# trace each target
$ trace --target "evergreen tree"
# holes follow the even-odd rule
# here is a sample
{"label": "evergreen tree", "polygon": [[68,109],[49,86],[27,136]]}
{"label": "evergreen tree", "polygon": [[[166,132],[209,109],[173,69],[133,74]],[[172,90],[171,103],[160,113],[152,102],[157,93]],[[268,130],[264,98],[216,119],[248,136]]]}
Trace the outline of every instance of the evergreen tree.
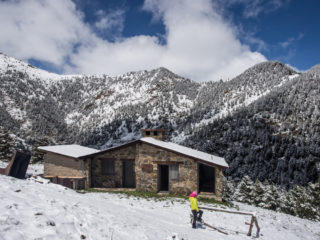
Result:
{"label": "evergreen tree", "polygon": [[295,215],[297,215],[302,218],[313,219],[317,218],[316,217],[315,208],[313,208],[312,203],[312,196],[311,196],[307,193],[306,189],[300,186],[295,186],[294,188],[290,190],[291,193],[293,197],[293,199],[295,203]]}
{"label": "evergreen tree", "polygon": [[223,193],[222,198],[226,200],[233,200],[233,196],[235,191],[235,187],[232,181],[228,181],[227,178],[224,177],[223,180]]}
{"label": "evergreen tree", "polygon": [[252,192],[253,204],[257,206],[262,207],[264,206],[263,197],[265,193],[265,191],[264,187],[261,182],[257,179],[253,187]]}
{"label": "evergreen tree", "polygon": [[265,190],[265,194],[263,198],[264,206],[262,207],[273,210],[277,210],[279,207],[279,198],[280,196],[278,190],[275,186],[274,184],[269,185],[268,182],[265,181],[264,184],[266,186]]}
{"label": "evergreen tree", "polygon": [[47,146],[51,144],[52,143],[48,138],[44,137],[40,138],[39,138],[35,140],[32,146],[32,151],[31,162],[34,163],[40,162],[44,160],[43,159],[44,153],[38,150],[38,147],[41,146]]}
{"label": "evergreen tree", "polygon": [[236,200],[241,202],[248,203],[252,203],[252,188],[253,183],[251,179],[248,175],[245,175],[242,179],[240,183],[238,185],[234,195]]}
{"label": "evergreen tree", "polygon": [[9,134],[8,129],[3,127],[0,127],[0,160],[5,161],[10,161],[11,158],[14,151],[13,146],[14,148],[14,144],[12,139]]}
{"label": "evergreen tree", "polygon": [[319,182],[314,184],[310,183],[309,182],[308,189],[308,193],[310,194],[311,198],[311,203],[316,209],[315,208],[316,213],[316,217],[319,221],[320,219],[320,180]]}
{"label": "evergreen tree", "polygon": [[292,191],[286,192],[286,191],[282,189],[280,192],[280,208],[282,212],[292,215],[295,215],[296,211],[295,210],[295,201],[293,196],[291,192]]}

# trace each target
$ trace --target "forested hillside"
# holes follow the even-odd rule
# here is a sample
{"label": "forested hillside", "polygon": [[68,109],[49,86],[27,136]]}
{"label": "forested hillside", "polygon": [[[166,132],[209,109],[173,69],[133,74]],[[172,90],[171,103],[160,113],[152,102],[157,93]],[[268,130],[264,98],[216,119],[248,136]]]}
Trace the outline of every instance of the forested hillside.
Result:
{"label": "forested hillside", "polygon": [[250,105],[225,118],[216,121],[204,127],[187,140],[185,144],[212,153],[225,157],[230,166],[225,173],[232,179],[238,181],[246,174],[253,179],[266,180],[289,187],[299,183],[305,185],[310,181],[315,182],[319,179],[320,157],[320,90],[319,85],[320,81],[319,67],[312,69],[256,101]]}
{"label": "forested hillside", "polygon": [[[120,144],[140,137],[140,128],[162,127],[167,130],[166,139],[225,157],[230,166],[225,175],[238,182],[246,173],[253,179],[267,180],[289,187],[297,183],[304,184],[310,181],[316,181],[319,175],[319,67],[317,66],[305,73],[299,74],[280,62],[265,62],[252,67],[237,77],[229,81],[199,83],[179,76],[164,68],[147,71],[131,72],[123,75],[112,77],[105,75],[79,76],[58,75],[46,72],[0,53],[0,147],[10,145],[10,149],[24,149],[33,153],[33,161],[42,160],[35,148],[40,145],[76,143],[101,149]],[[7,160],[8,153],[2,153],[2,159]]]}

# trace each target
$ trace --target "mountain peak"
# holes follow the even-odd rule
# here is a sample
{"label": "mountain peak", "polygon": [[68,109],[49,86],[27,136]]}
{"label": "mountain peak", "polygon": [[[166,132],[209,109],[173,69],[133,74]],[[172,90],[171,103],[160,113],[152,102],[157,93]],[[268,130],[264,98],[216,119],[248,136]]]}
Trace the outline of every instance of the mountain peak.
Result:
{"label": "mountain peak", "polygon": [[320,64],[317,64],[315,65],[308,70],[307,69],[307,73],[312,74],[320,75]]}
{"label": "mountain peak", "polygon": [[153,70],[149,73],[155,74],[158,79],[168,78],[173,79],[182,79],[184,78],[176,74],[168,69],[164,67],[159,67],[159,68]]}
{"label": "mountain peak", "polygon": [[260,74],[264,73],[264,74],[268,73],[270,74],[281,73],[284,75],[292,75],[297,73],[297,72],[283,63],[282,63],[278,61],[266,61],[257,64],[250,68],[240,75],[238,76],[246,75],[254,73],[258,73]]}
{"label": "mountain peak", "polygon": [[164,67],[160,67],[154,70],[159,71],[169,72],[171,73],[173,72],[168,69]]}
{"label": "mountain peak", "polygon": [[295,71],[291,68],[283,63],[275,60],[271,61],[267,61],[257,64],[252,68],[261,68],[270,69],[268,70],[273,69],[277,70],[281,69],[285,69],[293,73],[296,73],[296,71]]}

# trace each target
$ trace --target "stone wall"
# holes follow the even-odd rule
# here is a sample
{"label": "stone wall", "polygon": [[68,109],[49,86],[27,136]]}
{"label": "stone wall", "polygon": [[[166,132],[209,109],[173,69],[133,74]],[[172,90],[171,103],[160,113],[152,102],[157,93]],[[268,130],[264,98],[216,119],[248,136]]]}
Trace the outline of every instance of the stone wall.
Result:
{"label": "stone wall", "polygon": [[163,164],[169,165],[172,164],[179,164],[179,173],[178,180],[169,180],[169,192],[177,194],[186,194],[197,189],[197,172],[198,166],[196,161],[190,158],[179,155],[170,151],[165,150],[143,143],[139,143],[137,147],[136,170],[136,183],[137,181],[136,189],[139,191],[145,191],[158,192],[158,165]]}
{"label": "stone wall", "polygon": [[216,194],[216,199],[220,201],[222,200],[223,183],[223,169],[218,167],[216,167],[216,192],[215,196]]}
{"label": "stone wall", "polygon": [[[122,160],[135,160],[135,168],[136,190],[139,191],[159,192],[158,175],[158,165],[165,165],[178,164],[178,180],[169,180],[169,193],[174,194],[186,194],[198,190],[198,162],[191,158],[163,149],[141,142],[139,142],[128,146],[116,148],[113,150],[97,155],[92,161],[92,168],[91,187],[119,188],[123,187],[123,177]],[[222,168],[215,166],[216,172],[216,181],[215,186],[216,194],[212,196],[218,200],[221,200],[222,192],[222,183],[223,175]],[[101,172],[101,161],[107,161],[110,160],[115,160],[115,175],[103,175]]]}
{"label": "stone wall", "polygon": [[[123,160],[127,160],[136,159],[136,145],[134,144],[126,147],[122,147],[97,155],[92,161],[92,168],[91,187],[117,188],[121,188],[123,186],[122,181],[123,177],[122,162]],[[101,162],[103,161],[107,161],[110,160],[115,160],[115,168],[114,175],[102,175]]]}

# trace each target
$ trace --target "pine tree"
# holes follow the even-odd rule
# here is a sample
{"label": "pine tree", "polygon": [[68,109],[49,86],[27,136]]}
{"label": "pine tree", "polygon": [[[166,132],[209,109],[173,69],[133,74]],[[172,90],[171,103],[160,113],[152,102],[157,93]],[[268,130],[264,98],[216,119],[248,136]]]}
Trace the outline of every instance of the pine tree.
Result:
{"label": "pine tree", "polygon": [[35,140],[32,146],[32,153],[31,162],[34,163],[40,162],[44,160],[43,159],[44,153],[40,152],[38,149],[39,146],[47,146],[51,144],[51,142],[48,138],[42,137],[44,138],[39,138]]}
{"label": "pine tree", "polygon": [[0,127],[0,160],[5,161],[10,161],[10,157],[11,158],[14,151],[13,146],[14,146],[13,141],[9,134],[8,129],[4,127]]}
{"label": "pine tree", "polygon": [[279,194],[278,190],[274,184],[268,185],[270,184],[265,184],[265,181],[264,183],[266,187],[265,190],[265,194],[263,198],[264,205],[264,209],[265,208],[272,210],[277,210],[279,207],[280,206],[279,203],[280,194]]}
{"label": "pine tree", "polygon": [[302,218],[312,219],[316,219],[316,214],[315,210],[312,205],[312,197],[307,193],[306,189],[301,186],[296,185],[293,189],[290,190],[293,199],[292,199],[295,205],[294,210],[294,214],[292,215],[296,215]]}
{"label": "pine tree", "polygon": [[282,189],[280,193],[280,210],[285,213],[293,215],[296,215],[295,207],[295,201],[291,191],[287,192],[286,191]]}
{"label": "pine tree", "polygon": [[257,206],[262,207],[264,206],[263,197],[265,193],[265,191],[264,187],[261,182],[257,179],[253,187],[252,192],[253,204]]}
{"label": "pine tree", "polygon": [[238,185],[234,195],[236,200],[241,202],[248,203],[252,203],[252,187],[253,183],[249,176],[247,175],[245,175],[242,179],[240,183]]}
{"label": "pine tree", "polygon": [[320,182],[314,184],[310,183],[308,185],[307,190],[308,194],[310,197],[310,203],[315,209],[316,216],[314,217],[318,220],[320,220]]}
{"label": "pine tree", "polygon": [[222,198],[226,200],[233,200],[233,196],[235,191],[235,187],[233,183],[233,182],[226,180],[228,179],[224,177],[223,180],[223,194]]}

